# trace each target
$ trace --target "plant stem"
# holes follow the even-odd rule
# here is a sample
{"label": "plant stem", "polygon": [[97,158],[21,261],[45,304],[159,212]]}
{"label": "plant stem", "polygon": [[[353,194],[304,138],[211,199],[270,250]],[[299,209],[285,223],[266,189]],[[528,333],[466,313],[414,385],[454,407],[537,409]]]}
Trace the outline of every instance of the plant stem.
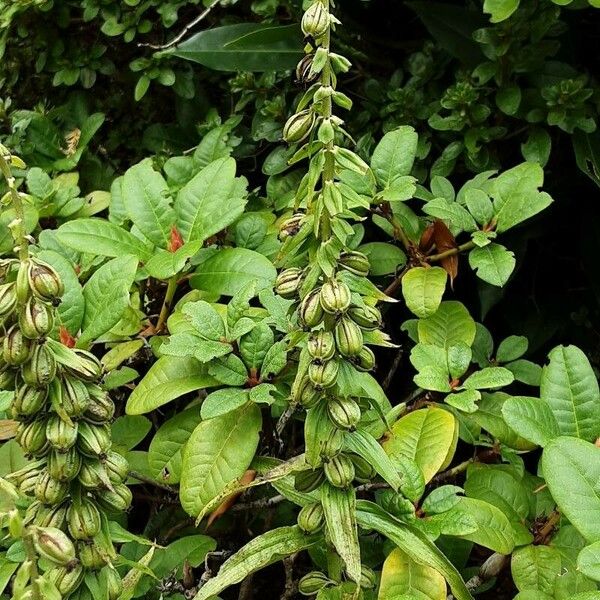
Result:
{"label": "plant stem", "polygon": [[456,255],[460,253],[471,249],[475,247],[475,243],[471,240],[460,245],[455,248],[452,248],[443,252],[426,257],[427,262],[438,262],[446,258]]}
{"label": "plant stem", "polygon": [[445,481],[451,479],[455,477],[466,470],[471,463],[475,462],[473,458],[471,458],[459,464],[452,468],[438,474],[432,479],[432,483],[437,483]]}
{"label": "plant stem", "polygon": [[22,539],[24,548],[27,558],[31,563],[31,578],[30,576],[32,591],[32,600],[43,600],[41,592],[37,581],[39,574],[37,563],[38,558],[31,535],[33,535],[26,530],[24,530],[24,534]]}
{"label": "plant stem", "polygon": [[395,238],[400,240],[407,252],[413,245],[406,234],[402,226],[397,218],[391,213],[388,218],[389,221],[393,227],[393,232]]}
{"label": "plant stem", "polygon": [[11,171],[10,165],[7,159],[7,154],[3,153],[5,147],[0,147],[0,168],[8,186],[16,218],[9,226],[18,249],[19,259],[24,262],[28,257],[28,241],[26,235],[24,221],[24,211],[22,199],[16,187],[16,183]]}
{"label": "plant stem", "polygon": [[178,275],[175,275],[168,280],[168,282],[162,307],[156,327],[156,333],[160,333],[165,327],[167,319],[170,313],[172,303],[177,287],[178,279]]}

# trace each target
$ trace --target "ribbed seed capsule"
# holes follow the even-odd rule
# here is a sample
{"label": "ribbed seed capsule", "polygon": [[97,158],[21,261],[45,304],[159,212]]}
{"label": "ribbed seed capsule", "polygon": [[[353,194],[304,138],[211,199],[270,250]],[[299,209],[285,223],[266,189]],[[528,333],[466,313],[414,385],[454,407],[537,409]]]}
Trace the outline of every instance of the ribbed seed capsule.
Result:
{"label": "ribbed seed capsule", "polygon": [[361,567],[361,572],[360,587],[363,589],[374,589],[377,585],[377,575],[374,570],[366,565],[362,564]]}
{"label": "ribbed seed capsule", "polygon": [[106,565],[108,561],[106,555],[94,541],[87,541],[81,540],[77,542],[77,554],[81,563],[84,568],[93,569],[99,569]]}
{"label": "ribbed seed capsule", "polygon": [[82,565],[76,565],[71,568],[63,567],[57,567],[49,570],[44,573],[44,578],[53,583],[61,595],[65,598],[68,596],[78,588],[82,581],[84,576],[84,571]]}
{"label": "ribbed seed capsule", "polygon": [[303,383],[301,388],[299,397],[299,401],[304,408],[308,409],[312,408],[317,405],[323,396],[323,392],[315,388],[308,377],[305,378],[305,383]]}
{"label": "ribbed seed capsule", "polygon": [[356,251],[348,251],[341,254],[338,261],[338,265],[342,268],[358,276],[366,277],[369,273],[370,267],[370,263],[368,257],[363,253]]}
{"label": "ribbed seed capsule", "polygon": [[57,370],[56,360],[52,352],[45,344],[35,346],[31,354],[30,360],[21,367],[21,375],[24,381],[31,386],[44,387],[48,386],[56,376]]}
{"label": "ribbed seed capsule", "polygon": [[[46,466],[46,459],[41,459],[33,462],[29,462],[22,468],[16,471],[7,474],[5,477],[8,481],[14,484],[19,485],[26,479],[30,477],[36,477]],[[17,430],[17,442],[18,440],[18,436],[19,432]]]}
{"label": "ribbed seed capsule", "polygon": [[33,496],[35,491],[36,486],[39,476],[43,471],[38,471],[37,475],[33,472],[22,478],[18,485],[20,493],[29,496]]}
{"label": "ribbed seed capsule", "polygon": [[45,454],[49,447],[46,435],[46,421],[43,419],[37,419],[29,423],[20,423],[17,429],[16,435],[16,439],[26,454],[34,456],[41,456]]}
{"label": "ribbed seed capsule", "polygon": [[283,129],[282,137],[288,144],[299,143],[303,141],[308,137],[312,130],[316,121],[316,114],[311,110],[307,109],[299,112],[291,116],[286,122]]}
{"label": "ribbed seed capsule", "polygon": [[325,479],[324,471],[320,468],[316,469],[313,469],[300,472],[295,475],[295,487],[297,491],[308,493],[318,488],[322,484]]}
{"label": "ribbed seed capsule", "polygon": [[344,430],[337,428],[332,428],[328,436],[321,444],[321,456],[328,460],[341,452],[343,447],[345,437]]}
{"label": "ribbed seed capsule", "polygon": [[320,292],[321,288],[317,288],[305,296],[301,302],[298,311],[299,319],[302,325],[308,328],[313,328],[320,324],[324,317],[324,311],[320,301]]}
{"label": "ribbed seed capsule", "polygon": [[16,283],[12,282],[0,285],[0,319],[9,315],[14,311],[17,302],[16,287]]}
{"label": "ribbed seed capsule", "polygon": [[375,366],[376,362],[375,356],[372,350],[364,345],[359,354],[353,362],[356,368],[361,371],[368,371],[372,370]]}
{"label": "ribbed seed capsule", "polygon": [[82,454],[89,457],[96,457],[100,458],[105,456],[111,445],[111,435],[109,425],[95,425],[82,421],[79,425],[79,430],[78,434],[77,447]]}
{"label": "ribbed seed capsule", "polygon": [[304,213],[295,213],[293,216],[287,219],[281,224],[278,238],[283,241],[289,237],[295,236],[299,231],[303,221],[305,217]]}
{"label": "ribbed seed capsule", "polygon": [[52,478],[48,472],[41,472],[37,479],[34,491],[35,498],[44,504],[51,505],[55,505],[61,503],[64,499],[69,490],[69,484],[66,482],[62,482]]}
{"label": "ribbed seed capsule", "polygon": [[352,454],[350,457],[355,467],[355,478],[362,483],[367,483],[376,476],[377,472],[370,462],[358,455]]}
{"label": "ribbed seed capsule", "polygon": [[75,348],[73,351],[77,357],[77,364],[71,364],[65,365],[65,369],[75,377],[88,382],[95,382],[102,376],[103,368],[102,364],[96,356],[90,352],[85,350]]}
{"label": "ribbed seed capsule", "polygon": [[30,259],[27,275],[29,286],[33,293],[40,299],[47,302],[53,302],[61,298],[64,292],[64,287],[61,278],[52,266],[35,258]]}
{"label": "ribbed seed capsule", "polygon": [[343,315],[335,327],[335,340],[338,351],[345,357],[355,356],[359,355],[364,343],[363,333],[360,327],[351,319]]}
{"label": "ribbed seed capsule", "polygon": [[327,405],[327,409],[329,417],[334,424],[341,429],[354,429],[358,424],[361,418],[361,410],[357,402],[350,398],[336,398],[338,397],[329,399]]}
{"label": "ribbed seed capsule", "polygon": [[57,414],[51,414],[48,420],[46,427],[46,436],[51,447],[60,452],[66,452],[77,442],[78,436],[78,422],[73,422],[69,423],[62,420]]}
{"label": "ribbed seed capsule", "polygon": [[78,475],[78,480],[82,487],[89,490],[95,490],[103,488],[110,484],[110,480],[107,471],[100,461],[95,459],[84,459]]}
{"label": "ribbed seed capsule", "polygon": [[323,468],[326,478],[332,486],[340,488],[346,488],[351,484],[355,476],[355,471],[354,466],[350,458],[344,454],[339,454],[331,459],[329,462],[325,463]]}
{"label": "ribbed seed capsule", "polygon": [[96,492],[95,498],[99,506],[106,510],[108,512],[122,512],[128,509],[132,500],[132,495],[130,490],[125,484],[114,484],[113,490],[103,489]]}
{"label": "ribbed seed capsule", "polygon": [[39,388],[28,385],[21,385],[16,392],[12,404],[12,414],[14,418],[20,418],[29,417],[35,415],[42,410],[46,402],[48,394],[47,388]]}
{"label": "ribbed seed capsule", "polygon": [[91,423],[100,424],[111,421],[114,416],[115,410],[115,406],[107,392],[98,386],[92,385],[87,387],[90,394],[90,401],[86,410],[83,415],[83,418]]}
{"label": "ribbed seed capsule", "polygon": [[303,507],[300,511],[297,518],[298,526],[307,534],[315,533],[321,529],[324,523],[324,512],[321,503],[310,504]]}
{"label": "ribbed seed capsule", "polygon": [[32,348],[32,341],[25,337],[24,337],[17,324],[13,325],[4,338],[3,345],[3,360],[9,365],[18,366],[26,362],[29,358]]}
{"label": "ribbed seed capsule", "polygon": [[382,319],[381,312],[375,307],[365,305],[360,307],[356,306],[350,307],[348,311],[348,316],[362,328],[368,330],[373,330],[382,326]]}
{"label": "ribbed seed capsule", "polygon": [[27,301],[31,293],[28,277],[28,273],[30,266],[30,258],[25,261],[20,262],[16,280],[16,294],[18,303],[23,304]]}
{"label": "ribbed seed capsule", "polygon": [[109,451],[104,460],[104,466],[109,479],[113,483],[119,483],[123,482],[127,479],[129,471],[129,464],[126,458],[115,452]]}
{"label": "ribbed seed capsule", "polygon": [[10,390],[14,389],[15,381],[15,373],[6,366],[0,373],[0,390]]}
{"label": "ribbed seed capsule", "polygon": [[318,362],[314,361],[310,363],[308,370],[309,378],[317,390],[330,388],[335,384],[339,370],[339,362],[334,360],[323,362]]}
{"label": "ribbed seed capsule", "polygon": [[64,525],[66,517],[67,507],[66,503],[64,502],[56,506],[47,506],[37,501],[39,505],[33,520],[34,524],[40,527],[54,527],[58,529],[62,529]]}
{"label": "ribbed seed capsule", "polygon": [[61,384],[61,404],[67,415],[74,418],[82,416],[88,408],[90,401],[90,393],[84,382],[70,375],[64,375]]}
{"label": "ribbed seed capsule", "polygon": [[318,593],[322,589],[335,583],[327,577],[324,573],[318,571],[314,571],[307,574],[301,578],[298,584],[298,591],[303,595],[312,596]]}
{"label": "ribbed seed capsule", "polygon": [[71,481],[77,477],[81,468],[82,460],[81,456],[75,447],[71,447],[67,452],[59,452],[55,450],[51,451],[48,458],[48,473],[54,478],[60,481]]}
{"label": "ribbed seed capsule", "polygon": [[44,302],[33,296],[28,299],[19,312],[18,317],[19,326],[24,336],[31,339],[38,339],[43,337],[50,333],[54,325],[54,315],[53,308]]}
{"label": "ribbed seed capsule", "polygon": [[303,279],[303,269],[292,267],[280,272],[276,279],[274,289],[277,294],[284,298],[292,298],[297,294]]}
{"label": "ribbed seed capsule", "polygon": [[120,576],[117,571],[113,568],[107,567],[106,571],[105,571],[108,596],[108,600],[117,600],[120,596],[123,590],[123,585],[122,580]]}
{"label": "ribbed seed capsule", "polygon": [[309,337],[307,344],[307,350],[313,359],[322,360],[330,360],[334,355],[336,347],[334,336],[331,332],[322,330],[315,333]]}
{"label": "ribbed seed capsule", "polygon": [[304,84],[310,83],[315,80],[318,76],[318,72],[314,72],[312,69],[314,58],[314,54],[307,54],[300,60],[296,67],[296,78],[297,82]]}
{"label": "ribbed seed capsule", "polygon": [[344,312],[349,308],[351,300],[351,291],[345,283],[335,279],[324,282],[320,292],[320,302],[325,312],[332,314],[340,314]]}
{"label": "ribbed seed capsule", "polygon": [[67,524],[69,532],[74,539],[79,540],[93,539],[100,531],[101,525],[101,519],[99,511],[94,502],[85,498],[78,504],[72,503],[69,507],[67,513]]}
{"label": "ribbed seed capsule", "polygon": [[56,528],[47,527],[49,528],[37,528],[34,533],[34,542],[36,550],[40,555],[54,563],[61,565],[67,565],[75,560],[75,548],[72,542],[65,533]]}
{"label": "ribbed seed capsule", "polygon": [[318,38],[325,34],[329,26],[330,18],[328,10],[320,0],[316,0],[305,12],[302,18],[301,25],[304,35]]}

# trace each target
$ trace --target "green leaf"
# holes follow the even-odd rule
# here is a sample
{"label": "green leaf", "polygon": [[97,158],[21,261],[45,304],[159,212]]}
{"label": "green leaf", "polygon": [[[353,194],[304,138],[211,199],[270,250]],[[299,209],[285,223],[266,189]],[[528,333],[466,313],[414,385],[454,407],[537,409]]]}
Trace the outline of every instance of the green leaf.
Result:
{"label": "green leaf", "polygon": [[210,304],[201,299],[200,301],[187,303],[182,307],[182,312],[199,336],[207,340],[216,341],[224,341],[226,334],[225,324],[219,312]]}
{"label": "green leaf", "polygon": [[242,214],[247,201],[246,192],[247,180],[242,177],[236,177],[236,164],[234,159],[227,157],[216,160],[205,167],[179,191],[174,205],[177,218],[177,226],[186,242],[197,240],[204,241],[230,225]]}
{"label": "green leaf", "polygon": [[561,574],[561,557],[559,552],[554,548],[542,545],[529,545],[515,550],[511,558],[511,571],[514,583],[519,591],[536,590],[552,595],[557,577]]}
{"label": "green leaf", "polygon": [[407,259],[405,253],[397,246],[383,242],[372,242],[359,246],[358,250],[363,253],[369,258],[370,266],[370,276],[382,276],[396,273],[399,268],[404,267]]}
{"label": "green leaf", "polygon": [[439,308],[433,316],[418,321],[418,329],[419,342],[436,345],[443,349],[461,342],[471,346],[475,338],[476,329],[475,322],[472,318],[463,304],[455,301],[447,301],[441,303]]}
{"label": "green leaf", "polygon": [[139,260],[133,256],[127,255],[122,257],[113,259],[102,266],[92,275],[83,288],[83,293],[85,300],[85,309],[82,326],[82,333],[76,345],[84,348],[117,324],[129,306],[130,290],[134,280]]}
{"label": "green leaf", "polygon": [[151,277],[162,280],[166,280],[181,272],[188,264],[191,258],[198,252],[202,245],[200,241],[190,242],[185,244],[175,252],[158,249],[145,264],[145,269]]}
{"label": "green leaf", "polygon": [[[499,109],[504,113],[508,115],[513,115],[518,111],[521,101],[522,94],[519,86],[515,85],[510,85],[505,87],[501,87],[496,94],[496,103]],[[500,0],[502,2],[513,2],[516,0]],[[490,0],[486,0],[489,4]],[[499,0],[491,0],[496,2]],[[485,4],[484,6],[484,12],[485,10]]]}
{"label": "green leaf", "polygon": [[202,264],[190,281],[193,288],[211,292],[231,296],[244,286],[251,282],[255,282],[258,290],[271,286],[275,282],[276,271],[271,262],[264,256],[254,251],[241,248],[227,248],[221,250]]}
{"label": "green leaf", "polygon": [[182,506],[189,515],[196,516],[229,485],[241,477],[249,466],[257,449],[262,421],[260,409],[254,404],[250,403],[234,411],[207,421],[203,421],[196,427],[184,449],[180,487],[180,498]]}
{"label": "green leaf", "polygon": [[[497,23],[505,20],[511,16],[516,11],[520,4],[520,0],[485,0],[484,2],[483,11],[491,15],[489,20],[493,23]],[[514,113],[506,113],[510,115]]]}
{"label": "green leaf", "polygon": [[487,367],[475,372],[465,380],[462,387],[466,389],[489,389],[502,387],[511,384],[514,380],[514,376],[512,372],[503,367]]}
{"label": "green leaf", "polygon": [[279,561],[283,558],[309,548],[320,540],[321,536],[304,534],[298,526],[275,528],[251,540],[230,558],[224,562],[216,576],[210,579],[201,587],[193,600],[207,600],[211,599],[228,587],[240,582],[250,574],[269,565]]}
{"label": "green leaf", "polygon": [[581,572],[584,575],[596,581],[600,581],[600,542],[596,542],[587,546],[580,551],[577,558],[577,570]]}
{"label": "green leaf", "polygon": [[201,414],[203,420],[208,420],[228,413],[238,409],[247,403],[249,399],[249,391],[245,389],[235,388],[223,388],[213,392],[206,397],[202,404]]}
{"label": "green leaf", "polygon": [[523,336],[517,336],[513,335],[506,338],[499,344],[496,354],[496,358],[497,362],[502,363],[513,361],[520,358],[526,353],[529,344],[527,338]]}
{"label": "green leaf", "polygon": [[[521,144],[521,151],[524,159],[530,162],[537,162],[543,167],[545,167],[550,156],[552,144],[551,138],[548,132],[542,128],[531,128],[526,141]],[[575,147],[576,136],[573,136],[573,143]]]}
{"label": "green leaf", "polygon": [[526,439],[542,447],[561,434],[555,417],[547,403],[541,399],[521,396],[506,399],[502,407],[502,414],[507,424],[517,433]]}
{"label": "green leaf", "polygon": [[153,476],[159,481],[170,484],[177,484],[180,480],[181,474],[182,452],[184,446],[201,419],[200,406],[194,406],[174,416],[162,424],[153,437],[148,450],[148,463]]}
{"label": "green leaf", "polygon": [[539,187],[543,184],[543,170],[539,164],[526,162],[504,172],[493,181],[492,195],[497,223],[497,231],[500,233],[509,229],[540,212],[551,204],[553,200],[547,193],[538,191]]}
{"label": "green leaf", "polygon": [[492,285],[500,287],[504,286],[510,277],[516,265],[516,261],[513,253],[500,244],[491,243],[483,247],[477,247],[471,250],[469,254],[469,262],[470,266],[476,273],[479,278]]}
{"label": "green leaf", "polygon": [[593,444],[580,439],[569,437],[558,437],[547,444],[542,455],[542,472],[549,489],[561,512],[577,529],[589,543],[600,541],[600,449]]}
{"label": "green leaf", "polygon": [[79,219],[65,223],[56,232],[59,242],[82,253],[87,253],[98,256],[120,257],[124,255],[133,255],[144,261],[151,255],[151,250],[140,240],[124,229],[113,223],[99,218],[90,218],[88,219]]}
{"label": "green leaf", "polygon": [[114,447],[113,450],[123,453],[134,448],[143,440],[152,428],[152,423],[148,418],[138,415],[122,415],[115,420],[111,426],[111,433]]}
{"label": "green leaf", "polygon": [[550,407],[558,423],[559,429],[562,435],[573,436],[593,442],[600,436],[600,392],[597,379],[587,358],[583,352],[575,346],[558,346],[549,353],[550,363],[543,368],[540,389],[540,396]]}
{"label": "green leaf", "polygon": [[176,223],[175,213],[171,205],[168,187],[162,176],[153,169],[151,160],[147,159],[127,170],[124,175],[122,187],[122,200],[129,217],[136,227],[157,247],[166,248],[170,239],[171,229]]}
{"label": "green leaf", "polygon": [[154,363],[141,381],[136,387],[128,399],[126,409],[127,414],[135,415],[147,413],[183,395],[196,390],[215,386],[219,383],[206,373],[198,361],[190,357],[175,357],[165,356],[160,358]]}
{"label": "green leaf", "polygon": [[481,399],[481,393],[477,390],[468,390],[468,389],[461,392],[453,393],[445,397],[444,402],[456,408],[461,411],[468,413],[472,413],[476,412],[478,408],[476,403]]}
{"label": "green leaf", "polygon": [[294,68],[301,57],[301,33],[297,25],[283,26],[274,26],[250,23],[242,23],[209,29],[196,34],[174,48],[161,53],[173,55],[203,65],[212,69],[224,71],[284,71]]}
{"label": "green leaf", "polygon": [[447,273],[442,267],[414,267],[407,271],[402,279],[402,292],[408,308],[416,315],[421,318],[426,318],[431,316],[438,310],[446,287]]}
{"label": "green leaf", "polygon": [[374,150],[371,160],[371,167],[379,184],[383,188],[389,187],[396,178],[410,174],[417,151],[418,135],[411,126],[402,126],[392,131],[386,133]]}
{"label": "green leaf", "polygon": [[273,331],[264,321],[257,325],[248,333],[241,337],[239,344],[240,355],[248,369],[254,369],[258,372],[268,351],[275,343]]}
{"label": "green leaf", "polygon": [[19,563],[6,560],[4,557],[0,556],[0,594],[2,594],[8,585],[13,575],[19,566]]}

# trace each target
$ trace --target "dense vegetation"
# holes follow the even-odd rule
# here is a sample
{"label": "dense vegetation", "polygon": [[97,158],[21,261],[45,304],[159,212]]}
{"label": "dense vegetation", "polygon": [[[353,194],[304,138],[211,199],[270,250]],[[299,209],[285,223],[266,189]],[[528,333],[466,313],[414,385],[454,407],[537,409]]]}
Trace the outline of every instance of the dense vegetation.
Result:
{"label": "dense vegetation", "polygon": [[597,81],[600,14],[598,0],[455,0],[451,2],[358,0],[6,0],[0,3],[0,336],[0,597],[21,600],[229,599],[316,597],[320,600],[469,600],[473,598],[532,600],[600,600],[600,393],[596,374],[600,359],[600,206],[600,88]]}

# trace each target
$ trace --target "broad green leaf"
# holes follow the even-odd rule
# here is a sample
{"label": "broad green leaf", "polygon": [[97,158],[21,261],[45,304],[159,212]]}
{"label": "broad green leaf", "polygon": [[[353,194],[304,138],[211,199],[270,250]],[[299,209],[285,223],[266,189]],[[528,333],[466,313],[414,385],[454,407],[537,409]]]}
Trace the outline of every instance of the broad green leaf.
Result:
{"label": "broad green leaf", "polygon": [[502,387],[511,384],[514,380],[514,376],[512,372],[503,367],[485,367],[482,369],[475,372],[465,380],[462,387],[466,389],[488,389]]}
{"label": "broad green leaf", "polygon": [[162,176],[153,169],[151,160],[147,159],[127,170],[124,176],[122,187],[122,199],[129,217],[136,227],[157,247],[166,248],[170,238],[172,228],[176,223],[175,213],[171,205],[168,187]]}
{"label": "broad green leaf", "polygon": [[202,264],[191,280],[192,287],[209,292],[231,296],[244,286],[251,282],[255,282],[258,290],[272,285],[276,276],[276,269],[266,257],[254,251],[241,248],[227,248],[221,250]]}
{"label": "broad green leaf", "polygon": [[274,334],[270,327],[264,322],[257,324],[249,333],[242,336],[238,343],[241,358],[249,369],[254,369],[258,372],[268,351],[275,343]]}
{"label": "broad green leaf", "polygon": [[392,427],[391,434],[383,444],[384,449],[391,459],[405,457],[415,461],[423,473],[426,482],[430,481],[437,472],[445,467],[451,460],[456,448],[458,433],[458,425],[453,415],[448,411],[435,407],[430,407],[414,411],[401,418]]}
{"label": "broad green leaf", "polygon": [[600,449],[593,444],[580,439],[569,437],[558,437],[547,444],[542,455],[542,472],[549,489],[561,512],[577,529],[589,543],[600,541]]}
{"label": "broad green leaf", "polygon": [[416,315],[421,318],[426,318],[432,316],[439,308],[446,285],[447,273],[442,267],[414,267],[406,272],[402,279],[402,292],[408,308]]}
{"label": "broad green leaf", "polygon": [[208,600],[213,598],[228,587],[240,582],[250,574],[293,554],[309,548],[320,540],[321,536],[304,534],[298,526],[275,528],[253,539],[240,549],[230,558],[224,562],[216,576],[210,579],[201,587],[193,600]]}
{"label": "broad green leaf", "polygon": [[203,563],[207,553],[215,550],[216,546],[215,540],[209,536],[196,534],[182,537],[172,542],[165,547],[158,550],[155,555],[149,566],[153,570],[157,577],[166,577],[170,575],[181,578],[185,561],[192,567],[198,567]]}
{"label": "broad green leaf", "polygon": [[122,257],[113,259],[101,267],[92,275],[83,288],[83,293],[85,300],[85,309],[82,326],[82,333],[77,343],[79,347],[86,347],[98,337],[104,334],[117,324],[129,306],[130,298],[130,289],[136,274],[139,259],[133,256],[127,255]]}
{"label": "broad green leaf", "polygon": [[372,242],[362,245],[357,249],[369,258],[370,268],[369,272],[371,276],[382,276],[396,273],[398,269],[406,264],[406,255],[399,247],[389,243],[381,242]]}
{"label": "broad green leaf", "polygon": [[542,447],[561,434],[555,417],[547,403],[541,399],[523,396],[507,398],[502,407],[502,414],[507,424],[517,433],[526,439]]}
{"label": "broad green leaf", "polygon": [[236,164],[234,159],[227,157],[216,160],[204,168],[189,182],[179,191],[174,205],[177,218],[177,226],[185,241],[203,241],[230,225],[242,214],[246,203],[246,190],[247,182],[245,178],[235,176],[236,170]]}
{"label": "broad green leaf", "polygon": [[147,413],[183,395],[193,391],[218,385],[217,381],[207,374],[205,369],[193,357],[177,357],[163,356],[155,362],[131,394],[127,402],[126,410],[127,414],[135,415]]}
{"label": "broad green leaf", "polygon": [[114,447],[113,449],[121,453],[125,452],[132,449],[140,443],[146,436],[152,427],[151,421],[146,417],[139,415],[122,415],[115,420],[111,426],[111,433]]}
{"label": "broad green leaf", "polygon": [[595,441],[600,435],[600,393],[597,379],[587,358],[581,350],[574,346],[558,346],[549,353],[550,362],[543,369],[540,387],[540,396],[550,407],[558,423],[561,435],[578,437],[591,442]]}
{"label": "broad green leaf", "polygon": [[483,12],[490,14],[490,21],[493,23],[498,23],[507,19],[516,11],[520,4],[520,0],[484,0]]}
{"label": "broad green leaf", "polygon": [[600,581],[600,541],[587,546],[580,551],[577,560],[577,569],[584,575],[596,581]]}
{"label": "broad green leaf", "polygon": [[153,476],[159,481],[171,484],[179,483],[181,473],[182,451],[185,444],[201,419],[199,406],[195,406],[177,414],[162,424],[153,437],[148,450],[148,463]]}
{"label": "broad green leaf", "polygon": [[384,135],[374,151],[371,160],[371,167],[381,188],[389,187],[396,178],[410,174],[417,151],[418,135],[411,126],[402,126]]}
{"label": "broad green leaf", "polygon": [[476,330],[475,322],[472,318],[463,304],[456,301],[447,301],[441,303],[436,313],[425,319],[420,319],[417,326],[419,342],[436,345],[445,348],[463,342],[469,346],[474,342]]}
{"label": "broad green leaf", "polygon": [[454,485],[443,485],[443,486],[433,489],[430,494],[426,497],[421,506],[425,513],[442,513],[450,510],[459,503],[459,498],[458,494],[463,494],[463,489]]}
{"label": "broad green leaf", "polygon": [[182,471],[180,485],[180,497],[182,506],[189,515],[196,516],[229,485],[241,477],[247,469],[253,459],[258,443],[262,420],[260,409],[254,404],[250,403],[234,411],[199,424],[190,437],[183,451]]}
{"label": "broad green leaf", "polygon": [[79,219],[65,223],[56,232],[59,242],[82,253],[87,253],[97,256],[120,257],[124,255],[133,255],[144,261],[150,257],[152,251],[142,241],[118,225],[99,218],[90,218],[88,219]]}
{"label": "broad green leaf", "polygon": [[472,268],[480,279],[495,286],[502,287],[507,282],[515,267],[516,261],[513,253],[500,244],[491,243],[483,247],[477,247],[471,250],[469,254],[469,263]]}
{"label": "broad green leaf", "polygon": [[413,594],[418,600],[446,600],[446,583],[443,576],[433,568],[419,563],[411,559],[409,555],[396,547],[388,556],[383,565],[378,600],[406,600],[406,594]]}
{"label": "broad green leaf", "polygon": [[182,307],[182,312],[200,337],[213,341],[224,341],[226,333],[225,324],[219,312],[210,304],[203,300],[187,303]]}
{"label": "broad green leaf", "polygon": [[15,572],[19,566],[19,563],[6,560],[4,557],[0,556],[0,594],[2,594],[8,585],[10,581],[12,576]]}
{"label": "broad green leaf", "polygon": [[506,338],[500,343],[496,352],[496,360],[501,363],[513,361],[522,357],[526,352],[528,348],[528,339],[523,336],[517,336],[513,335]]}
{"label": "broad green leaf", "polygon": [[552,595],[554,591],[555,582],[561,571],[561,557],[559,552],[552,547],[541,545],[529,545],[515,550],[511,558],[511,571],[513,580],[519,591],[536,590]]}
{"label": "broad green leaf", "polygon": [[201,413],[203,421],[223,415],[239,408],[248,402],[249,398],[249,391],[246,389],[226,387],[215,391],[208,395],[202,403]]}
{"label": "broad green leaf", "polygon": [[146,270],[151,277],[162,280],[166,280],[182,271],[188,264],[192,256],[196,254],[203,244],[199,241],[188,243],[185,244],[175,252],[170,252],[166,250],[157,250],[150,259],[145,264]]}

